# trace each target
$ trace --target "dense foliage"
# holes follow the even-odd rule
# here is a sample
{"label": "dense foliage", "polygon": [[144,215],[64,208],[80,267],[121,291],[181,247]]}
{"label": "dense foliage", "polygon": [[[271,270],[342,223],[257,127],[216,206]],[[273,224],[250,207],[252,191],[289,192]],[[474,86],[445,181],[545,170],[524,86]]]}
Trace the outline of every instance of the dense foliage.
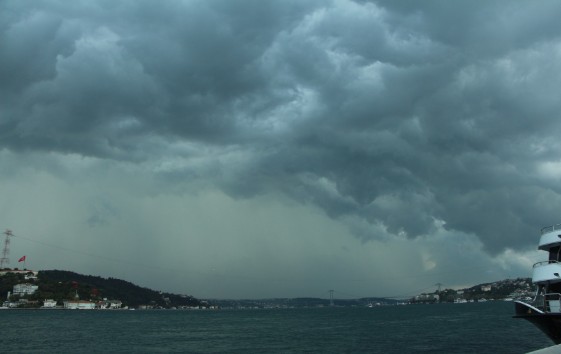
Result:
{"label": "dense foliage", "polygon": [[33,301],[42,301],[46,299],[53,299],[60,303],[65,300],[79,299],[95,301],[104,299],[113,300],[120,300],[124,306],[137,307],[144,305],[156,308],[166,308],[186,306],[190,307],[206,305],[202,302],[191,296],[164,293],[141,287],[123,280],[112,278],[103,278],[98,276],[84,275],[68,271],[55,270],[39,271],[37,281],[24,281],[24,275],[8,273],[0,278],[0,295],[5,299],[8,291],[12,291],[13,285],[26,282],[33,283],[39,287],[35,294],[25,296],[33,305]]}

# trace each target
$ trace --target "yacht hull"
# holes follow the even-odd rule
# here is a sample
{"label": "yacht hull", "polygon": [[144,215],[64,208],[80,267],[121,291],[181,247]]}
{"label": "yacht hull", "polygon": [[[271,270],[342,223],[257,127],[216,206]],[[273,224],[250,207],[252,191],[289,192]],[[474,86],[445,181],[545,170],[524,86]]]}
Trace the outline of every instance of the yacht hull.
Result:
{"label": "yacht hull", "polygon": [[520,301],[515,301],[515,318],[522,318],[532,323],[544,333],[556,344],[561,344],[561,313],[545,313],[533,306]]}

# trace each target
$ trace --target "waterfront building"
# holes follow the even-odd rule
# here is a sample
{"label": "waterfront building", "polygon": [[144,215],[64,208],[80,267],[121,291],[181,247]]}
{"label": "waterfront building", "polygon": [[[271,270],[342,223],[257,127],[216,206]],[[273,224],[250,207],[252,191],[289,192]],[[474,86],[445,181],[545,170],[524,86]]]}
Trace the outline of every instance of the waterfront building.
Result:
{"label": "waterfront building", "polygon": [[67,309],[85,309],[83,310],[90,309],[95,309],[95,303],[83,300],[71,300],[67,301],[64,301],[64,308]]}
{"label": "waterfront building", "polygon": [[43,303],[43,308],[55,308],[58,302],[52,299],[45,299]]}
{"label": "waterfront building", "polygon": [[96,308],[103,309],[121,309],[122,307],[122,302],[119,300],[109,300],[105,297],[102,301],[98,301],[96,307]]}

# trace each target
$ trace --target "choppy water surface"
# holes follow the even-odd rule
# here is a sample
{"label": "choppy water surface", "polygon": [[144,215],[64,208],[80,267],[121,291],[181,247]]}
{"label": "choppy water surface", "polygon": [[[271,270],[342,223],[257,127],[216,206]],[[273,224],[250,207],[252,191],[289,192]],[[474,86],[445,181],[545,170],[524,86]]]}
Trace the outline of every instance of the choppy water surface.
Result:
{"label": "choppy water surface", "polygon": [[58,353],[99,352],[266,353],[514,353],[523,353],[552,345],[551,341],[531,324],[523,320],[512,318],[514,303],[498,302],[481,303],[392,306],[369,308],[328,308],[306,309],[181,311],[160,310],[134,311],[18,310],[0,310],[0,347],[2,352],[54,352]]}

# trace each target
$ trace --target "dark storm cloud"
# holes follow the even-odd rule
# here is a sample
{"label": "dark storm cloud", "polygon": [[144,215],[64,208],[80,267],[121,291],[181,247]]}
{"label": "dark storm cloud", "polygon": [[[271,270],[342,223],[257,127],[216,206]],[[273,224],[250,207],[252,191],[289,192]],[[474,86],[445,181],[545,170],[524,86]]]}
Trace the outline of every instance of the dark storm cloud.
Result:
{"label": "dark storm cloud", "polygon": [[[17,151],[43,150],[130,161],[164,160],[171,157],[184,161],[167,169],[167,178],[210,180],[233,196],[246,196],[278,190],[304,202],[318,205],[334,218],[354,217],[410,237],[430,234],[439,220],[449,229],[476,234],[493,253],[508,247],[525,247],[535,242],[530,236],[542,225],[559,221],[560,190],[555,165],[559,160],[559,91],[561,84],[561,30],[557,24],[561,9],[557,2],[436,2],[398,1],[378,2],[342,1],[239,1],[3,2],[0,20],[0,92],[4,100],[0,110],[0,146]],[[191,163],[192,156],[210,160],[205,168]],[[553,173],[542,174],[544,166],[553,166]],[[360,233],[366,240],[379,235]],[[177,147],[188,142],[190,149]]]}

